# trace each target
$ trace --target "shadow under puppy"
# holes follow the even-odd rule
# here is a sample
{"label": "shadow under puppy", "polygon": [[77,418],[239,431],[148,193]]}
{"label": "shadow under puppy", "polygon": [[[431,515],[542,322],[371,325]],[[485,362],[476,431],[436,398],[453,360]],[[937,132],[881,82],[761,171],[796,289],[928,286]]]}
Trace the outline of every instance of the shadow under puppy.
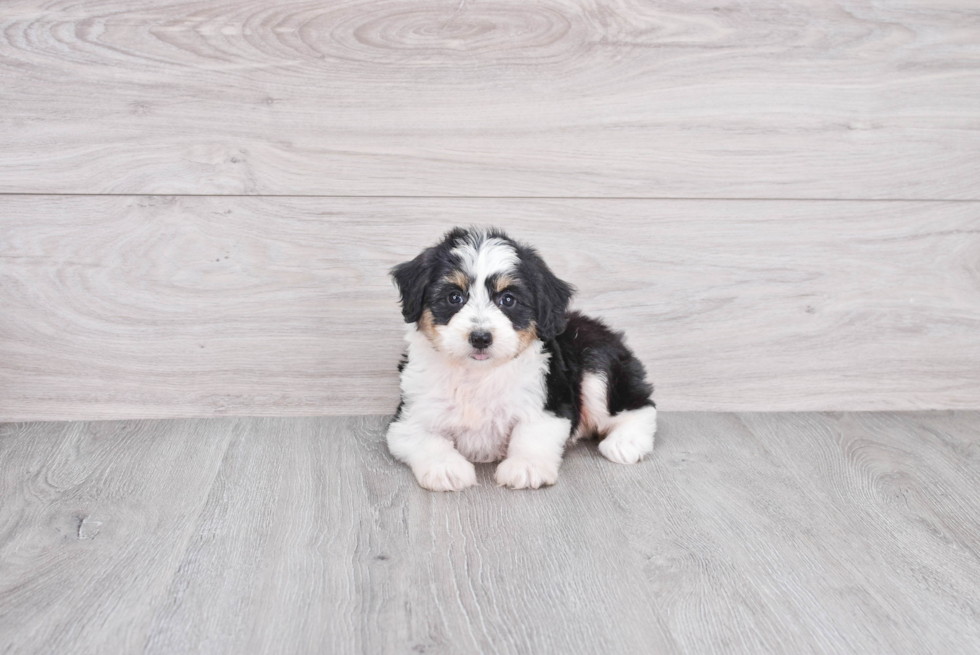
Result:
{"label": "shadow under puppy", "polygon": [[396,266],[391,273],[400,293],[403,316],[409,325],[407,351],[400,366],[402,399],[386,437],[392,455],[410,466],[422,488],[439,491],[459,490],[477,483],[473,463],[501,461],[494,474],[498,484],[516,489],[555,484],[566,443],[584,436],[599,436],[599,451],[614,463],[635,463],[653,450],[656,412],[643,366],[626,346],[622,337],[598,320],[567,310],[574,288],[556,277],[533,248],[514,241],[498,229],[454,229],[411,261]]}

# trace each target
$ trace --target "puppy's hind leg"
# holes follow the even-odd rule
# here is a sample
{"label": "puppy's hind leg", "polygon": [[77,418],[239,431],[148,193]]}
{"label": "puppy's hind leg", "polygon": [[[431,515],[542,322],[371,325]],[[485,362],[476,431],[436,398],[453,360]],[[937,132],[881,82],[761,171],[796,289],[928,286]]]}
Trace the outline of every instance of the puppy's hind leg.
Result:
{"label": "puppy's hind leg", "polygon": [[611,461],[623,464],[630,464],[638,462],[645,456],[653,451],[656,426],[656,408],[650,405],[636,409],[623,411],[606,419],[609,430],[607,436],[599,443],[598,448],[601,454]]}

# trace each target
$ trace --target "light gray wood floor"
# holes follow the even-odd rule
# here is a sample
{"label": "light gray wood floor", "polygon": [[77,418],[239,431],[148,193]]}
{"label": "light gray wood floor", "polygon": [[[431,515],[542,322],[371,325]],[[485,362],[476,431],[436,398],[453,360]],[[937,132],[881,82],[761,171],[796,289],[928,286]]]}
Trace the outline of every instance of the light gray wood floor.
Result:
{"label": "light gray wood floor", "polygon": [[383,443],[384,417],[187,419],[160,421],[0,424],[0,649],[5,653],[469,653],[673,652],[964,653],[980,651],[980,412],[939,413],[747,414],[663,413],[655,454],[640,466],[624,467],[605,462],[589,443],[570,450],[557,487],[517,493],[492,486],[490,466],[480,468],[481,486],[461,494],[435,494],[419,490],[408,470],[392,461]]}

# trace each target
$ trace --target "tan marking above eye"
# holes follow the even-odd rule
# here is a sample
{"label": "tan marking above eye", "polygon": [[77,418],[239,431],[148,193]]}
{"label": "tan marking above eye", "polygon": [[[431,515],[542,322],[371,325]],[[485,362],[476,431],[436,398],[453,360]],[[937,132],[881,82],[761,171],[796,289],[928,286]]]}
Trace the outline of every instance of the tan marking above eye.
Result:
{"label": "tan marking above eye", "polygon": [[495,291],[499,293],[500,292],[516,284],[516,280],[510,276],[506,275],[502,275],[497,278],[495,286]]}
{"label": "tan marking above eye", "polygon": [[467,290],[469,285],[469,279],[465,273],[459,270],[453,271],[444,278],[447,283],[454,284],[462,290]]}

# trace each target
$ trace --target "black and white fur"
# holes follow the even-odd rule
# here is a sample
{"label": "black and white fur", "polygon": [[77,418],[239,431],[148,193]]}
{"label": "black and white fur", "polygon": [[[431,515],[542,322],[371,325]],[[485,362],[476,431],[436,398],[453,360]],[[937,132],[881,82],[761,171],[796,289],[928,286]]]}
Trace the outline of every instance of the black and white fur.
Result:
{"label": "black and white fur", "polygon": [[653,450],[656,410],[643,367],[618,334],[598,320],[567,310],[574,288],[556,277],[534,249],[513,240],[497,229],[456,229],[412,260],[395,267],[391,272],[400,293],[403,316],[408,324],[407,351],[400,367],[402,400],[386,435],[391,454],[411,467],[421,487],[438,491],[459,490],[477,483],[473,463],[500,461],[495,474],[497,484],[515,489],[555,484],[566,443],[584,436],[598,435],[600,452],[611,461],[625,464],[637,462]]}

